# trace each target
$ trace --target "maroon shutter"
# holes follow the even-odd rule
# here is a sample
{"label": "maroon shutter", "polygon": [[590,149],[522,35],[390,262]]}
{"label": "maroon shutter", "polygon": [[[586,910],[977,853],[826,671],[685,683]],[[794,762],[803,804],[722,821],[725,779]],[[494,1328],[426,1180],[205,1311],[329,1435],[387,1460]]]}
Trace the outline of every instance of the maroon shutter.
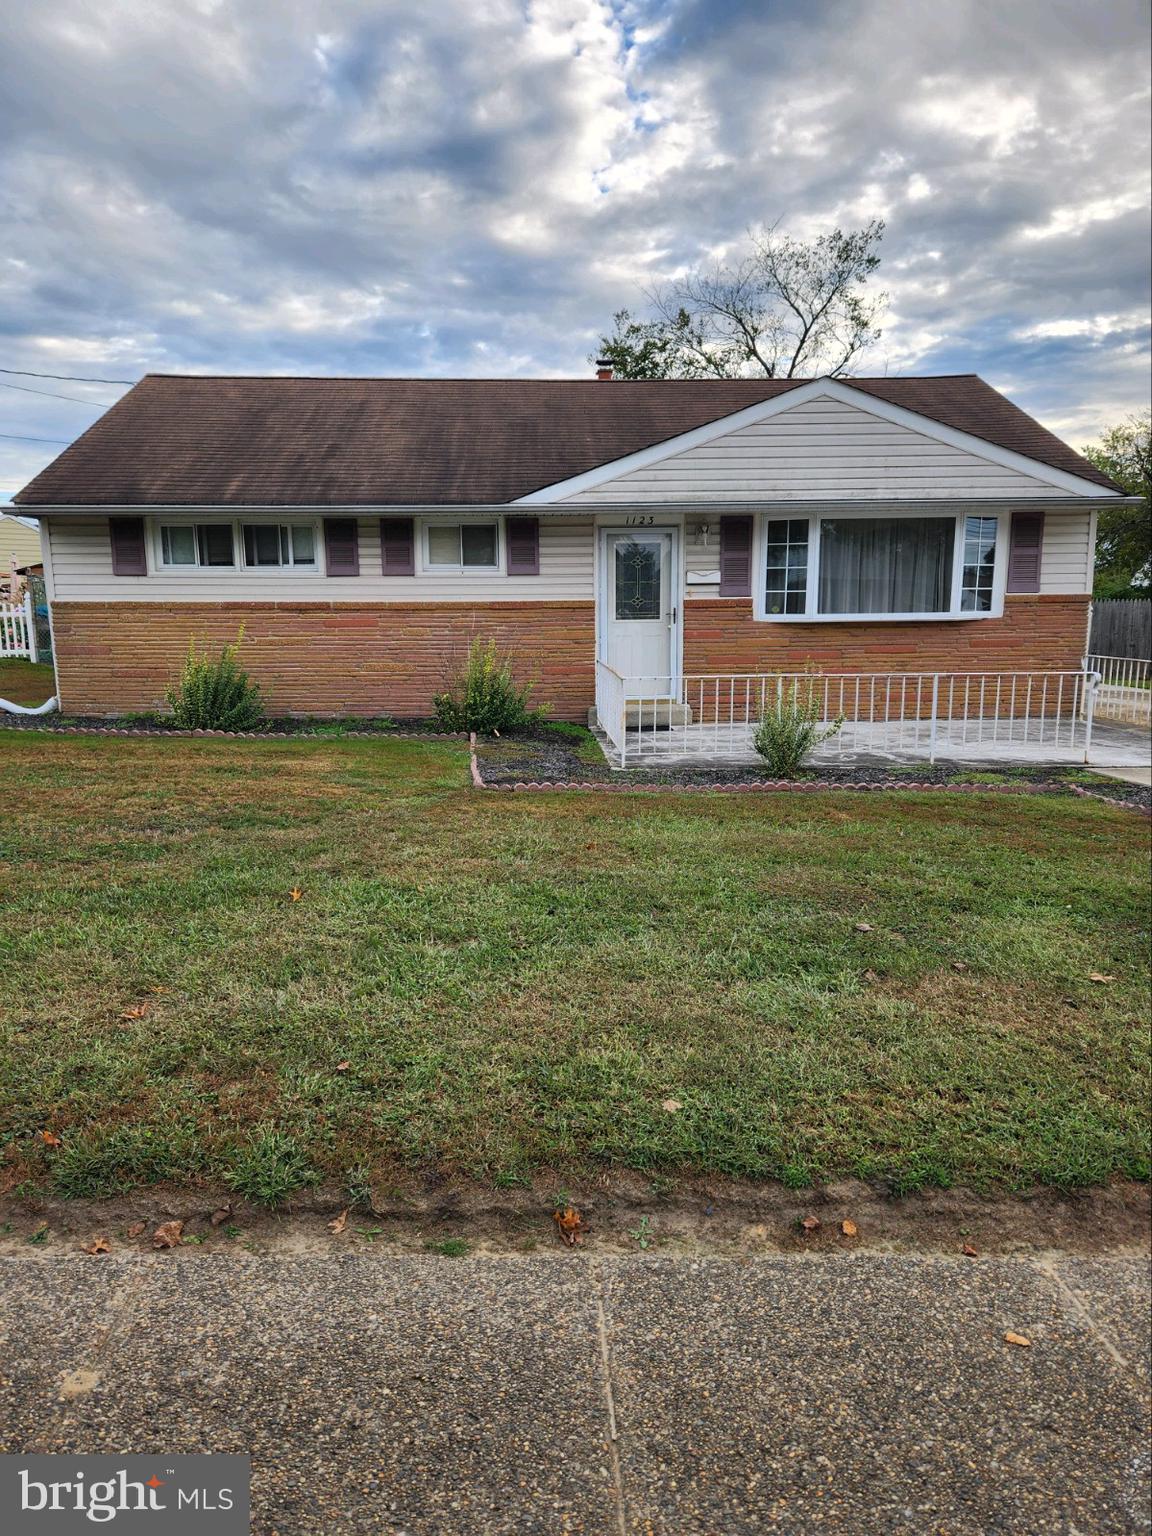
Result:
{"label": "maroon shutter", "polygon": [[342,576],[357,576],[359,572],[358,537],[357,523],[355,519],[325,519],[324,524],[327,575],[331,577]]}
{"label": "maroon shutter", "polygon": [[1008,592],[1040,592],[1041,559],[1044,525],[1044,512],[1022,511],[1012,513],[1007,585]]}
{"label": "maroon shutter", "polygon": [[753,519],[749,516],[726,516],[720,518],[720,585],[719,592],[721,596],[749,596],[751,592],[753,529]]}
{"label": "maroon shutter", "polygon": [[539,518],[515,516],[506,519],[507,559],[507,575],[539,576]]}
{"label": "maroon shutter", "polygon": [[147,563],[144,519],[136,517],[112,517],[109,522],[113,574],[119,576],[141,576],[147,574]]}
{"label": "maroon shutter", "polygon": [[387,576],[410,576],[415,574],[414,541],[414,520],[410,518],[382,518],[380,522],[381,553],[383,574]]}

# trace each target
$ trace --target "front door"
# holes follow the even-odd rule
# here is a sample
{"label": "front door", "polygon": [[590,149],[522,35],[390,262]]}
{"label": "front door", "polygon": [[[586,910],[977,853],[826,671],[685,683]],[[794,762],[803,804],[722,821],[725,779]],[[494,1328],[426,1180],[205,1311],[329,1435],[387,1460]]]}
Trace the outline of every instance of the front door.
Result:
{"label": "front door", "polygon": [[642,678],[662,692],[673,675],[674,635],[678,614],[675,587],[675,536],[672,529],[605,530],[601,578],[602,634],[603,660],[623,677]]}

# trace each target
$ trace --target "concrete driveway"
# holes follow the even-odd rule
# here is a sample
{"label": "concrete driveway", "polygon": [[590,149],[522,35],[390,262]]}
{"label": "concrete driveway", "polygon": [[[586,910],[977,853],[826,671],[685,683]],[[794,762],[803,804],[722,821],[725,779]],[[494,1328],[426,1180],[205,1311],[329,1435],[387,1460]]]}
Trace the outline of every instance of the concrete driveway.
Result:
{"label": "concrete driveway", "polygon": [[[531,1257],[446,1259],[379,1255],[237,1257],[188,1253],[133,1257],[0,1259],[3,1341],[0,1416],[5,1451],[247,1451],[253,1458],[253,1530],[262,1536],[343,1533],[484,1536],[488,1533],[708,1533],[896,1532],[980,1536],[996,1533],[1129,1533],[1148,1529],[1148,1270],[1144,1260],[1113,1258],[770,1257],[750,1259]],[[1032,1342],[1006,1344],[1007,1330]]]}

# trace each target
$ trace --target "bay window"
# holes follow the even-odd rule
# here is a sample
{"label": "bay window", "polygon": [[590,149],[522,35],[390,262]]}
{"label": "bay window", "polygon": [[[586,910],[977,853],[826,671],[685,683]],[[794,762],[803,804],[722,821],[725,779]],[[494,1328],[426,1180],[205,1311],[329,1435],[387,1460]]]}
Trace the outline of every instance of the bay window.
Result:
{"label": "bay window", "polygon": [[763,617],[769,620],[803,620],[865,618],[975,617],[995,614],[1002,603],[1004,556],[1001,519],[993,515],[948,514],[852,516],[834,515],[766,519],[763,534]]}

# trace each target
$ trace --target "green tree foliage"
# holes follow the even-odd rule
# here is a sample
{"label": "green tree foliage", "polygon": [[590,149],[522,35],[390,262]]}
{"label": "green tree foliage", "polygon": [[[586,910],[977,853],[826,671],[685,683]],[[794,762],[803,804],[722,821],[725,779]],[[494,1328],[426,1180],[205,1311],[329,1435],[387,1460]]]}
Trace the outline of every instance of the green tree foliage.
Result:
{"label": "green tree foliage", "polygon": [[1086,447],[1082,452],[1093,464],[1119,484],[1128,495],[1142,497],[1141,504],[1105,509],[1099,513],[1094,595],[1098,597],[1149,597],[1152,593],[1152,412],[1133,415],[1104,433],[1100,443]]}
{"label": "green tree foliage", "polygon": [[694,270],[647,294],[654,318],[638,319],[626,308],[615,313],[613,333],[602,337],[596,356],[610,361],[616,377],[626,380],[830,376],[847,373],[858,355],[881,335],[878,324],[887,296],[867,291],[867,281],[880,263],[878,249],[885,227],[878,218],[856,232],[837,229],[806,242],[778,233],[778,227],[749,231],[749,252],[734,263]]}

